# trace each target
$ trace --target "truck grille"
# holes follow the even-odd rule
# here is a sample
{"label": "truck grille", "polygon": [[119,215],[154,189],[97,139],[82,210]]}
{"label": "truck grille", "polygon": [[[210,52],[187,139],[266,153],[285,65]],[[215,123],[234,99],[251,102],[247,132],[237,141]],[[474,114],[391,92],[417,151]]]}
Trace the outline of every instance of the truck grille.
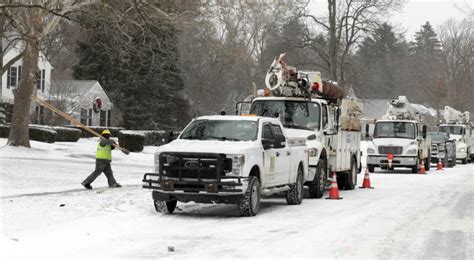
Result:
{"label": "truck grille", "polygon": [[218,179],[225,174],[225,172],[231,171],[232,165],[232,159],[225,158],[225,154],[205,153],[192,153],[170,152],[165,152],[160,154],[159,158],[160,172],[162,176],[183,179],[195,179],[199,180],[204,179]]}
{"label": "truck grille", "polygon": [[379,146],[378,149],[379,153],[382,154],[393,154],[395,155],[402,154],[403,148],[399,146]]}

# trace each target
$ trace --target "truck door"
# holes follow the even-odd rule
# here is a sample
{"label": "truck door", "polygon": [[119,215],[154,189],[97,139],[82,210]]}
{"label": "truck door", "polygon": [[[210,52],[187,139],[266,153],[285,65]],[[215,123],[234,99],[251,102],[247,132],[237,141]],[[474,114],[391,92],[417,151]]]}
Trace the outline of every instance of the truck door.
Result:
{"label": "truck door", "polygon": [[[286,156],[286,151],[283,155],[284,148],[280,147],[283,146],[277,142],[275,131],[270,123],[264,123],[262,130],[262,139],[264,139],[272,145],[269,148],[264,150],[264,165],[265,179],[268,186],[273,186],[281,184],[283,179],[282,175],[285,169],[282,169],[282,165],[284,165],[284,162],[281,162],[283,157],[284,158],[289,161],[289,156]],[[288,171],[286,171],[286,175],[288,175]]]}
{"label": "truck door", "polygon": [[285,184],[289,183],[290,175],[291,159],[291,155],[290,151],[289,146],[281,128],[279,125],[272,125],[272,129],[276,140],[274,149],[276,153],[276,162],[277,180],[278,184]]}

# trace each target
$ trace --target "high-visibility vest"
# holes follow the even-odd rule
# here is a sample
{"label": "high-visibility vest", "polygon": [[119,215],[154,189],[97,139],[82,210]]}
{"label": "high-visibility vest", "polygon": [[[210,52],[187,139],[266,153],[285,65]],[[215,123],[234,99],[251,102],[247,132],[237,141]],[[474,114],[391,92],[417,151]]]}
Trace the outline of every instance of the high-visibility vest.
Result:
{"label": "high-visibility vest", "polygon": [[101,159],[112,160],[111,149],[111,145],[101,146],[100,143],[101,139],[97,145],[97,149],[96,156],[97,159]]}

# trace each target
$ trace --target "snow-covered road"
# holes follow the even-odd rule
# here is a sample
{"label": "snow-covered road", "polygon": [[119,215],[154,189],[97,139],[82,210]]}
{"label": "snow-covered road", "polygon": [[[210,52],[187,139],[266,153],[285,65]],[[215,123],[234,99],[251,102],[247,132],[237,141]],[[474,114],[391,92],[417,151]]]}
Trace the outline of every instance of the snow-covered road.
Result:
{"label": "snow-covered road", "polygon": [[[34,142],[35,151],[27,153],[18,148],[0,147],[1,183],[0,213],[2,217],[0,255],[7,259],[16,256],[36,257],[99,258],[172,258],[176,259],[243,258],[329,258],[414,259],[425,258],[474,259],[474,164],[462,165],[439,172],[433,169],[426,175],[402,173],[371,173],[372,190],[341,191],[344,200],[305,199],[299,206],[288,206],[284,198],[264,199],[261,212],[255,217],[241,219],[234,205],[221,205],[179,204],[175,215],[163,215],[154,211],[150,191],[139,187],[142,174],[150,170],[152,162],[152,148],[147,148],[143,154],[133,154],[130,160],[114,152],[116,160],[113,166],[117,179],[126,185],[120,189],[108,189],[102,176],[93,184],[94,190],[82,190],[78,183],[93,169],[93,158],[87,155],[95,141],[82,140],[78,148],[64,142],[48,146]],[[170,246],[174,247],[175,252],[167,252]],[[363,175],[357,180],[361,184]],[[63,145],[70,148],[61,150]]]}

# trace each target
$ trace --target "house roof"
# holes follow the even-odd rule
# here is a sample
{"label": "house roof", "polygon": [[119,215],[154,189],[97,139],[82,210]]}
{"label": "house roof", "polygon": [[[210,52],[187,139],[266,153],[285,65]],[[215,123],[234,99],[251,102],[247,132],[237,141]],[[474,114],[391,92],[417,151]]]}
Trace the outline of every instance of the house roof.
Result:
{"label": "house roof", "polygon": [[83,96],[90,92],[96,85],[96,84],[100,84],[95,80],[52,80],[51,83],[51,90],[53,93],[58,90],[61,89],[61,91],[66,91],[69,93],[73,94],[77,94]]}

